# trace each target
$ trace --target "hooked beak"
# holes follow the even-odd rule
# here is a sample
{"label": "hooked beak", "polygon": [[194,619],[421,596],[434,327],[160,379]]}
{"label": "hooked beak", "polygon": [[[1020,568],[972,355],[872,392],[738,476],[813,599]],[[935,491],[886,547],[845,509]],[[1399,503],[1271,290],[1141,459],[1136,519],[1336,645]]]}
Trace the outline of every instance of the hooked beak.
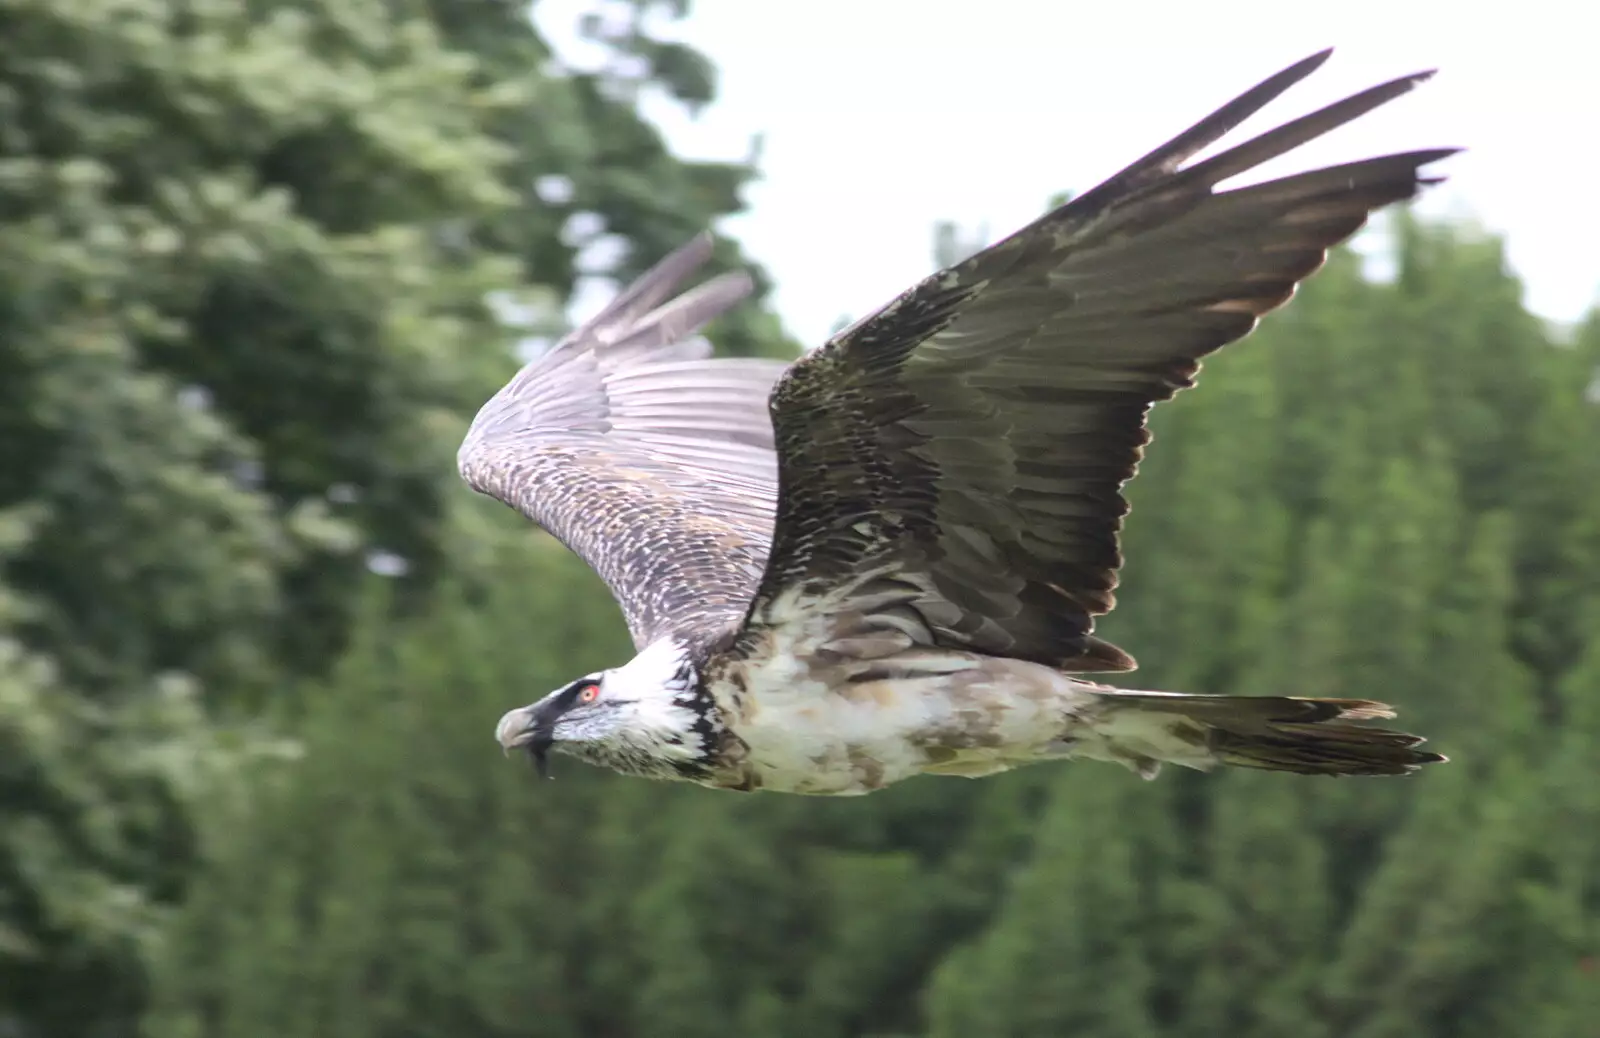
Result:
{"label": "hooked beak", "polygon": [[499,720],[496,731],[496,738],[506,754],[517,748],[526,748],[541,778],[549,778],[548,753],[554,741],[553,732],[555,714],[542,704],[535,704],[509,711]]}

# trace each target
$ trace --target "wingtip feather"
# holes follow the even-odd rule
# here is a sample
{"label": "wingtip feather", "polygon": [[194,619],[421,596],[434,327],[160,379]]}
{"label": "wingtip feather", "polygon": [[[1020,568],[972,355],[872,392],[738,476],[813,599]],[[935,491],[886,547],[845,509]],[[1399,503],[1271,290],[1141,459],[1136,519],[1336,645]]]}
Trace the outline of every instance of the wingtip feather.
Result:
{"label": "wingtip feather", "polygon": [[1327,46],[1290,66],[1285,72],[1297,70],[1302,70],[1296,78],[1303,78],[1318,69],[1330,59],[1335,50],[1335,46]]}
{"label": "wingtip feather", "polygon": [[661,306],[681,283],[710,259],[714,248],[714,236],[708,231],[702,231],[669,253],[647,269],[613,298],[582,330],[586,333],[597,333],[614,326],[632,324],[651,311]]}

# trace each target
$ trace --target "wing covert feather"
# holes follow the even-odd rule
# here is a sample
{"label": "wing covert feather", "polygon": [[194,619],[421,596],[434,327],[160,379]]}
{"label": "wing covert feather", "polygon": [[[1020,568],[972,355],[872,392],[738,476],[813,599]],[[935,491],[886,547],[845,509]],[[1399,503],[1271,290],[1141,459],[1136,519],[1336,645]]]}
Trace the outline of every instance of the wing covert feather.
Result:
{"label": "wing covert feather", "polygon": [[515,508],[563,542],[597,571],[616,597],[639,649],[669,632],[695,637],[726,630],[743,616],[764,567],[775,505],[776,467],[767,398],[785,364],[763,359],[710,359],[710,344],[694,336],[701,327],[743,299],[751,285],[745,274],[723,275],[669,300],[677,286],[710,256],[710,237],[701,235],[644,274],[591,320],[525,366],[479,411],[458,453],[459,470],[471,487]]}

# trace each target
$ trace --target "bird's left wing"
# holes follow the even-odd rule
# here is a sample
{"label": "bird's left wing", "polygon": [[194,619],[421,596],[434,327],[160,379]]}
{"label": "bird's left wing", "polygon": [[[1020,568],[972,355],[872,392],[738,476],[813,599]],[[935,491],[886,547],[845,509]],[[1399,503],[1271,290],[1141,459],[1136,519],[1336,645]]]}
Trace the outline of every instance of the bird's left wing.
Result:
{"label": "bird's left wing", "polygon": [[699,328],[740,301],[751,288],[747,274],[725,274],[668,301],[679,284],[709,257],[712,241],[704,234],[664,259],[613,300],[601,313],[520,370],[478,413],[457,455],[461,474],[472,488],[514,507],[562,541],[601,575],[619,602],[637,648],[675,631],[725,630],[742,616],[761,574],[769,546],[776,487],[772,429],[767,410],[767,396],[785,364],[762,359],[710,359],[710,344],[696,335]]}

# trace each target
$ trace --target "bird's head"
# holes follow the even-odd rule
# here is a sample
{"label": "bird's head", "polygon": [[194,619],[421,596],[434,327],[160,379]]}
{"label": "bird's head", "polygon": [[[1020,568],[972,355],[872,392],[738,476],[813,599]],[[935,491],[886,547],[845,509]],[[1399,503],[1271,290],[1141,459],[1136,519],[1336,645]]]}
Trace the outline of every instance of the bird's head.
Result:
{"label": "bird's head", "polygon": [[542,775],[547,773],[547,754],[553,749],[626,774],[658,778],[692,778],[706,771],[721,725],[715,706],[705,694],[687,651],[669,639],[649,646],[622,668],[589,674],[528,705],[506,712],[497,725],[496,738],[507,752],[520,748],[529,753]]}

